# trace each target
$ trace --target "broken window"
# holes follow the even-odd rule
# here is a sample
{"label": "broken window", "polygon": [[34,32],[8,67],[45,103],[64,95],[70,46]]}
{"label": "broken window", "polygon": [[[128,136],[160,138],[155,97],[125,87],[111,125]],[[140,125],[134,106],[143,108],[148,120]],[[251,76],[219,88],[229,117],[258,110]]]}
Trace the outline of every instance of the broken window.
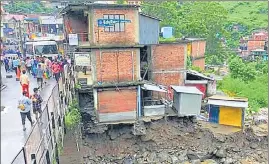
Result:
{"label": "broken window", "polygon": [[103,15],[104,20],[105,19],[107,19],[111,22],[115,22],[114,21],[117,23],[111,23],[111,26],[107,27],[104,27],[104,31],[107,32],[121,32],[125,31],[125,24],[124,22],[120,22],[120,21],[125,20],[125,15],[121,14],[111,14],[107,15]]}

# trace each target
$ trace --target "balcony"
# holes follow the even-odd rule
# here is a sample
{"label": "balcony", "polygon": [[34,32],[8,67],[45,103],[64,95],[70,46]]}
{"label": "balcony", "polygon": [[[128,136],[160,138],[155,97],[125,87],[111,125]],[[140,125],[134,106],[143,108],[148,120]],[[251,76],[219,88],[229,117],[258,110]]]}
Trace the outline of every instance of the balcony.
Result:
{"label": "balcony", "polygon": [[90,46],[89,35],[89,33],[77,33],[78,35],[78,43],[79,45],[77,46],[81,47],[85,47]]}

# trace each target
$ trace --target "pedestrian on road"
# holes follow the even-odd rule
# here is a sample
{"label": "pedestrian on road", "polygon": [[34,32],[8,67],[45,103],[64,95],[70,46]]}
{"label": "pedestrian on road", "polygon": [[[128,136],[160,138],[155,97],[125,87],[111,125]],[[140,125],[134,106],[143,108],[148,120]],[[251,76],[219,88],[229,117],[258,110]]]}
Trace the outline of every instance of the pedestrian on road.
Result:
{"label": "pedestrian on road", "polygon": [[32,100],[33,112],[35,114],[37,122],[40,114],[41,116],[42,111],[41,107],[41,103],[43,102],[42,96],[41,98],[40,94],[38,94],[38,88],[35,88],[33,89],[34,93],[31,97]]}
{"label": "pedestrian on road", "polygon": [[12,64],[12,58],[9,57],[8,60],[9,58],[9,64],[8,62],[9,68],[9,72],[12,72],[13,69]]}
{"label": "pedestrian on road", "polygon": [[33,124],[33,122],[31,116],[31,101],[27,96],[27,92],[23,92],[22,96],[19,100],[18,105],[18,109],[20,109],[20,113],[23,127],[23,131],[27,130],[26,129],[25,125],[25,121],[26,117],[27,117],[31,124],[32,126]]}
{"label": "pedestrian on road", "polygon": [[52,64],[52,71],[57,82],[58,83],[59,82],[60,74],[60,63],[56,61]]}
{"label": "pedestrian on road", "polygon": [[29,97],[29,78],[27,74],[26,76],[26,71],[24,70],[23,69],[22,74],[20,78],[20,82],[22,87],[22,92],[26,92],[26,96]]}
{"label": "pedestrian on road", "polygon": [[6,73],[10,72],[9,71],[9,60],[6,56],[4,59],[4,62]]}
{"label": "pedestrian on road", "polygon": [[26,63],[24,59],[22,57],[21,59],[21,71],[26,70]]}
{"label": "pedestrian on road", "polygon": [[41,89],[43,85],[43,79],[44,71],[41,66],[41,64],[38,64],[38,67],[36,71],[37,83],[39,88]]}
{"label": "pedestrian on road", "polygon": [[14,57],[13,56],[12,65],[13,63],[13,68],[17,76],[18,71],[17,73],[17,71],[19,64],[19,59],[17,59]]}
{"label": "pedestrian on road", "polygon": [[31,69],[32,65],[31,60],[29,57],[27,57],[26,62],[26,66],[28,74],[31,74]]}

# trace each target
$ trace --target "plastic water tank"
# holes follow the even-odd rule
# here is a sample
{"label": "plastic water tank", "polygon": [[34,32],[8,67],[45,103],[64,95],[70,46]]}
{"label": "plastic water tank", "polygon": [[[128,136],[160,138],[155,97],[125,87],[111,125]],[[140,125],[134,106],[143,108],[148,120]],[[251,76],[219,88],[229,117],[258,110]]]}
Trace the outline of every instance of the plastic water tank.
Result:
{"label": "plastic water tank", "polygon": [[173,36],[173,28],[171,27],[163,27],[162,26],[161,31],[163,34],[163,38],[172,38]]}

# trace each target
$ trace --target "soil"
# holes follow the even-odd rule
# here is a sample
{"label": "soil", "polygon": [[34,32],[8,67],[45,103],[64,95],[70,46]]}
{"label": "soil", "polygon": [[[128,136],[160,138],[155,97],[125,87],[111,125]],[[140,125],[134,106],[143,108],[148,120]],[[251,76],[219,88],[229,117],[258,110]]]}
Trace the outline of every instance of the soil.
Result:
{"label": "soil", "polygon": [[81,156],[84,164],[123,164],[162,163],[166,164],[173,163],[177,164],[184,163],[201,163],[208,164],[221,163],[225,164],[240,163],[245,164],[256,163],[263,164],[268,163],[268,135],[255,135],[253,128],[248,128],[243,131],[231,129],[229,133],[227,133],[227,127],[222,131],[226,133],[221,133],[220,125],[210,126],[206,123],[185,118],[172,117],[165,119],[151,122],[144,125],[146,129],[145,135],[138,136],[133,135],[133,126],[127,125],[119,125],[109,126],[105,132],[100,134],[92,134],[85,132],[82,138]]}

